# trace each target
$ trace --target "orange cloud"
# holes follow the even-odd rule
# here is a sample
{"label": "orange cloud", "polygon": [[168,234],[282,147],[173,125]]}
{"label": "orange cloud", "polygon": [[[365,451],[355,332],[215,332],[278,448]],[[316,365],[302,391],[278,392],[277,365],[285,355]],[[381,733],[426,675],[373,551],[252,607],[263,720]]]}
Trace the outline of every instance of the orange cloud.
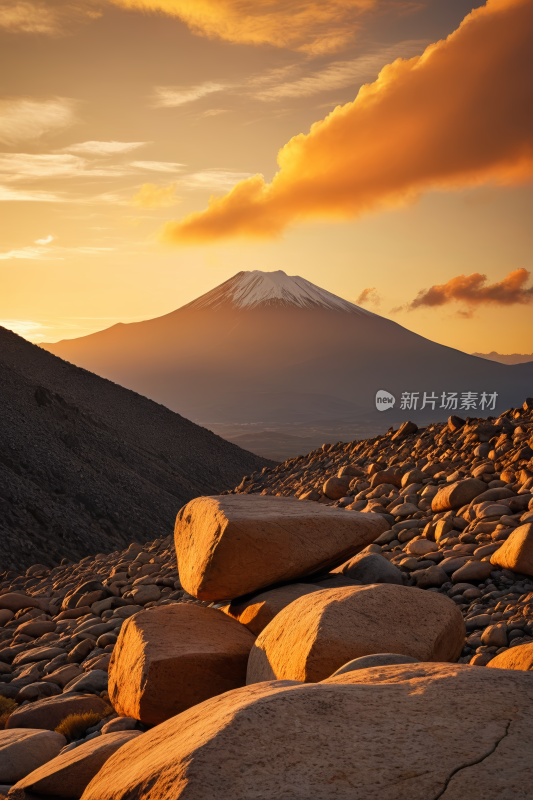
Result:
{"label": "orange cloud", "polygon": [[368,304],[373,305],[377,307],[381,304],[381,299],[375,287],[364,288],[355,301],[356,305],[363,305]]}
{"label": "orange cloud", "polygon": [[157,187],[155,184],[147,183],[142,186],[140,190],[131,200],[131,205],[145,209],[151,209],[172,206],[180,201],[175,194],[177,184],[173,183],[167,187]]}
{"label": "orange cloud", "polygon": [[202,243],[233,237],[275,237],[291,224],[313,219],[351,219],[368,212],[412,202],[421,191],[455,189],[487,183],[516,184],[533,178],[533,49],[530,42],[533,25],[533,0],[488,0],[486,5],[473,11],[448,38],[428,47],[421,56],[406,60],[398,59],[383,69],[375,83],[363,86],[354,101],[336,109],[324,120],[312,125],[309,135],[299,134],[289,141],[278,153],[279,170],[269,185],[260,174],[238,183],[225,197],[211,198],[208,209],[164,226],[162,241],[185,244]]}
{"label": "orange cloud", "polygon": [[[528,304],[533,302],[533,287],[525,288],[530,276],[530,272],[523,268],[511,272],[501,281],[488,285],[486,275],[479,273],[474,273],[470,275],[461,275],[451,279],[447,283],[433,286],[426,290],[421,290],[413,301],[406,306],[406,310],[415,310],[419,308],[438,307],[454,302],[462,303],[469,308],[485,305],[507,306],[521,304]],[[463,316],[470,316],[470,313],[461,312]]]}
{"label": "orange cloud", "polygon": [[[342,49],[352,41],[361,14],[379,5],[384,4],[385,0],[110,0],[117,5],[131,9],[168,14],[179,18],[187,24],[194,33],[233,42],[260,45],[267,44],[279,47],[285,47],[313,54],[334,52]],[[387,6],[412,7],[420,4],[407,0],[386,0]]]}

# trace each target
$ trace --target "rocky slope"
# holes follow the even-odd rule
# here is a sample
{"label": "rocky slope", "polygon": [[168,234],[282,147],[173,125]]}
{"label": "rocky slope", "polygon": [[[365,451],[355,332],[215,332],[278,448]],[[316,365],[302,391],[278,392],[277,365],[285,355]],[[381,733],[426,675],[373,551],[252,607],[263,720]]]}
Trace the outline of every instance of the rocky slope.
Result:
{"label": "rocky slope", "polygon": [[[0,575],[0,698],[4,705],[0,738],[0,787],[12,800],[69,793],[84,800],[141,800],[150,786],[158,800],[203,797],[207,781],[211,797],[267,800],[289,785],[293,797],[352,798],[355,780],[366,798],[420,798],[477,796],[490,800],[528,797],[532,734],[527,722],[533,651],[533,398],[493,419],[459,419],[421,429],[407,421],[398,431],[368,440],[330,445],[246,478],[235,489],[189,502],[177,516],[175,534],[52,569],[36,564],[23,574],[12,571]],[[27,736],[50,732],[38,764],[27,756]],[[64,721],[69,714],[78,714],[76,731]]]}
{"label": "rocky slope", "polygon": [[77,560],[91,554],[110,551],[133,541],[142,542],[168,532],[178,508],[195,496],[219,492],[237,483],[245,472],[259,470],[272,463],[239,448],[152,401],[57,358],[0,327],[0,533],[2,540],[0,568],[24,570],[37,560],[50,567],[58,565],[62,559]]}

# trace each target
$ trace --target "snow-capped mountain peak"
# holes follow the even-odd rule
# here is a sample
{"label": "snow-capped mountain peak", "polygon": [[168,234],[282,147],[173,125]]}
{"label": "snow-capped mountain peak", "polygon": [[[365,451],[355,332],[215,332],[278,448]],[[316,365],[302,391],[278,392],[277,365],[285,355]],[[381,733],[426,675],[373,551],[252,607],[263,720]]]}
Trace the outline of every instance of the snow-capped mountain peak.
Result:
{"label": "snow-capped mountain peak", "polygon": [[240,272],[224,283],[187,305],[187,309],[197,309],[210,307],[214,309],[223,306],[231,306],[237,309],[251,309],[266,305],[306,308],[322,307],[327,309],[374,316],[374,314],[327,291],[299,276],[289,276],[282,270],[267,272],[255,270]]}

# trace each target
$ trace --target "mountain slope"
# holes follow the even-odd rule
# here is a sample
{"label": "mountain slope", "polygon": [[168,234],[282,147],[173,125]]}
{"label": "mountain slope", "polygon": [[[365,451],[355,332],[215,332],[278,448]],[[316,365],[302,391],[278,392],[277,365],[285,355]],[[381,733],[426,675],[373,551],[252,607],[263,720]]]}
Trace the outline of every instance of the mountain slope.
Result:
{"label": "mountain slope", "polygon": [[99,551],[110,552],[133,540],[142,542],[171,532],[178,509],[196,495],[215,494],[240,482],[245,473],[256,472],[272,463],[237,447],[150,400],[63,361],[0,326],[0,531],[2,539],[0,569],[13,568],[21,569],[36,562],[52,565],[64,558],[77,559]]}
{"label": "mountain slope", "polygon": [[[374,415],[387,427],[390,423],[375,407],[376,392],[382,388],[397,397],[395,412],[399,412],[402,393],[420,393],[417,408],[408,409],[411,417],[419,417],[424,392],[441,397],[443,393],[498,393],[496,413],[530,395],[533,387],[533,365],[506,366],[475,357],[431,341],[389,320],[360,308],[296,276],[256,271],[240,273],[197,300],[163,317],[126,325],[120,324],[86,337],[43,346],[51,352],[153,398],[203,424],[226,422],[278,424]],[[429,418],[444,419],[453,408],[440,411],[438,402]]]}

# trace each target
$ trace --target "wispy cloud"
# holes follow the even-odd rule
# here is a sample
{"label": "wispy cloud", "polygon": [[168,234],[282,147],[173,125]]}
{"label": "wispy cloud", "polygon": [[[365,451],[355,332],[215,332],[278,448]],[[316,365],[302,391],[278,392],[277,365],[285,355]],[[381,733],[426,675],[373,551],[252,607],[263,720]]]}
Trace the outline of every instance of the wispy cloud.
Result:
{"label": "wispy cloud", "polygon": [[45,238],[35,240],[35,244],[41,245],[45,245],[51,243],[54,239],[55,238],[51,235],[50,235]]}
{"label": "wispy cloud", "polygon": [[58,194],[39,190],[20,190],[0,185],[0,202],[66,202],[66,198]]}
{"label": "wispy cloud", "polygon": [[99,17],[101,13],[97,7],[97,3],[92,0],[84,0],[83,4],[61,0],[31,2],[30,0],[3,0],[0,10],[0,28],[14,34],[40,34],[56,36],[71,33],[76,22],[82,22]]}
{"label": "wispy cloud", "polygon": [[44,247],[36,247],[28,246],[17,250],[15,249],[4,253],[0,253],[0,260],[20,259],[39,260],[57,260],[60,256],[53,255],[49,249]]}
{"label": "wispy cloud", "polygon": [[138,142],[98,141],[85,141],[87,142],[78,143],[62,148],[58,152],[75,153],[73,154],[82,153],[105,156],[127,153],[151,143],[149,142]]}
{"label": "wispy cloud", "polygon": [[208,95],[228,88],[226,85],[212,82],[207,82],[202,84],[190,87],[164,86],[155,87],[155,95],[153,102],[153,107],[177,107],[197,100]]}
{"label": "wispy cloud", "polygon": [[46,100],[19,97],[13,98],[0,99],[0,142],[10,146],[19,142],[35,140],[48,133],[57,133],[75,124],[77,120],[75,112],[77,105],[77,101],[69,98],[57,97]]}
{"label": "wispy cloud", "polygon": [[252,95],[257,99],[263,101],[274,101],[288,98],[307,97],[319,93],[353,86],[375,77],[384,65],[400,57],[406,58],[420,53],[429,43],[425,40],[409,40],[360,56],[352,60],[332,62],[322,69],[300,77],[294,80],[279,80],[283,73],[302,72],[303,68],[299,66],[294,66],[285,70],[276,70],[251,80],[251,87],[272,84]]}
{"label": "wispy cloud", "polygon": [[28,33],[53,34],[57,32],[59,27],[58,15],[52,8],[40,3],[24,2],[9,2],[9,0],[0,8],[0,28],[16,33]]}
{"label": "wispy cloud", "polygon": [[111,165],[105,167],[93,166],[91,162],[79,156],[68,154],[51,154],[1,153],[0,158],[0,172],[9,175],[9,180],[17,180],[29,178],[69,177],[92,176],[117,176],[131,174],[132,170],[126,165],[115,166]]}
{"label": "wispy cloud", "polygon": [[134,161],[131,166],[145,170],[157,172],[165,172],[174,173],[182,170],[185,165],[180,163],[156,161]]}
{"label": "wispy cloud", "polygon": [[246,173],[236,172],[225,169],[218,169],[208,169],[187,175],[180,181],[180,185],[192,188],[207,188],[220,189],[229,188],[235,185],[238,181],[243,180],[251,176],[251,173]]}
{"label": "wispy cloud", "polygon": [[37,333],[50,327],[39,322],[25,319],[0,319],[0,326],[11,330],[19,335],[31,340],[41,339],[45,338],[44,334]]}

